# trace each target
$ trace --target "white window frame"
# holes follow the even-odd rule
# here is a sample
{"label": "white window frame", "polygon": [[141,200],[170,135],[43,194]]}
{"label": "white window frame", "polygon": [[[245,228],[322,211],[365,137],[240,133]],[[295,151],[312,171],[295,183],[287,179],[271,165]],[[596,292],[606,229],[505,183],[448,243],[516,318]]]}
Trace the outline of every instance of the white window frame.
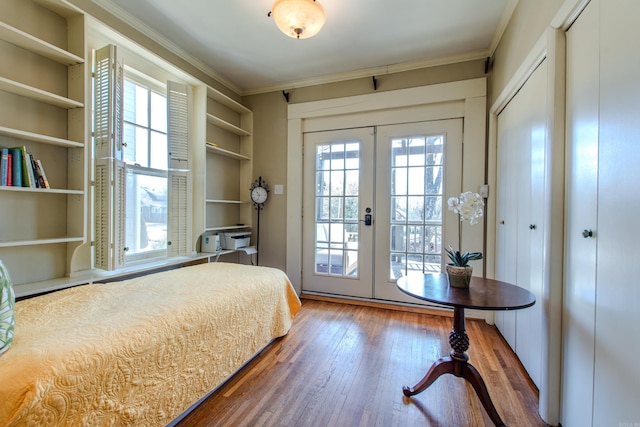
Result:
{"label": "white window frame", "polygon": [[[124,219],[125,164],[122,160],[122,109],[123,67],[118,58],[116,45],[109,45],[95,51],[97,59],[102,59],[103,68],[101,73],[96,73],[96,82],[101,75],[99,84],[104,94],[102,116],[97,108],[93,121],[101,125],[100,131],[94,133],[96,144],[94,152],[94,204],[92,208],[94,226],[92,243],[94,247],[93,266],[106,270],[116,270],[123,267],[125,262]],[[190,126],[193,108],[192,90],[189,85],[167,81],[167,140],[169,153],[168,162],[167,205],[168,209],[167,228],[167,256],[190,256],[192,247],[191,223],[193,190],[190,153]],[[138,78],[144,74],[134,72]]]}
{"label": "white window frame", "polygon": [[[162,96],[167,103],[167,86],[154,80],[150,77],[139,71],[125,66],[124,71],[124,82],[128,81],[138,86],[148,90],[148,97],[146,101],[148,121],[147,126],[142,126],[136,123],[127,121],[123,118],[123,130],[127,123],[135,127],[139,127],[144,129],[148,132],[147,145],[147,153],[146,166],[125,161],[125,190],[126,188],[126,177],[131,173],[149,176],[164,177],[167,181],[167,192],[169,191],[168,170],[168,159],[167,161],[167,169],[159,169],[151,167],[151,140],[152,132],[160,132],[156,129],[152,128],[151,121],[151,97],[152,93]],[[143,261],[166,257],[168,253],[167,248],[143,252],[131,253],[130,246],[131,242],[126,241],[127,229],[127,223],[125,220],[125,249],[124,264],[129,265]],[[125,145],[123,149],[123,157],[126,157],[127,148],[126,141],[124,141]],[[168,204],[167,206],[167,228],[169,221]],[[163,133],[168,141],[168,129]],[[165,154],[168,158],[168,142]],[[127,92],[123,91],[123,102],[126,93]],[[168,229],[167,231],[167,242],[168,240]]]}

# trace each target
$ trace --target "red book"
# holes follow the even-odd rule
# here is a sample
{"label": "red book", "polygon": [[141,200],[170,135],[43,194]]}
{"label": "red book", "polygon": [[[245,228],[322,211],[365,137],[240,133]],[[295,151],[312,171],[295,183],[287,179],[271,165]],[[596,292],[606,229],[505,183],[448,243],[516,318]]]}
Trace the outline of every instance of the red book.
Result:
{"label": "red book", "polygon": [[11,186],[13,185],[12,174],[13,168],[12,164],[13,160],[13,157],[11,153],[8,154],[7,173],[7,186]]}

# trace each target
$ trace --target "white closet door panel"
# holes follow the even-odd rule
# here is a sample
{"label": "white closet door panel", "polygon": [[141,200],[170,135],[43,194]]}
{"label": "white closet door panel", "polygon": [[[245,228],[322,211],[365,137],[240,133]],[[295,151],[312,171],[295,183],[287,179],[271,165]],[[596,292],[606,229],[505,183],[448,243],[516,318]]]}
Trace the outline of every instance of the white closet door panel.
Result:
{"label": "white closet door panel", "polygon": [[594,384],[594,425],[635,425],[640,422],[640,407],[638,400],[640,389],[640,364],[635,362],[640,351],[640,334],[637,329],[640,324],[640,289],[636,273],[640,251],[639,239],[640,199],[638,194],[640,147],[640,57],[638,53],[640,3],[636,0],[608,0],[600,2],[600,117],[598,217],[596,325],[596,338]]}
{"label": "white closet door panel", "polygon": [[522,124],[518,152],[520,163],[518,170],[519,179],[518,198],[518,258],[517,285],[529,290],[535,295],[537,303],[528,309],[516,311],[516,353],[520,359],[536,386],[540,387],[542,363],[543,317],[544,300],[542,293],[542,281],[543,229],[545,225],[542,221],[545,208],[544,202],[545,150],[547,107],[546,103],[547,73],[547,61],[543,61],[518,94],[519,100],[525,120]]}
{"label": "white closet door panel", "polygon": [[[517,210],[518,206],[517,199],[518,182],[514,177],[517,171],[515,157],[516,153],[515,149],[517,137],[513,134],[517,132],[509,126],[512,114],[510,109],[505,109],[498,117],[497,181],[496,250],[496,279],[510,283],[515,284],[517,280]],[[515,351],[516,341],[516,319],[514,311],[497,311],[495,315],[495,324],[511,348]]]}
{"label": "white closet door panel", "polygon": [[593,0],[567,32],[566,119],[566,221],[565,250],[565,284],[563,308],[563,382],[561,402],[561,423],[566,427],[592,426],[593,398],[593,379],[595,336],[596,258],[596,237],[583,237],[583,231],[591,229],[596,234],[597,217],[598,125],[599,103],[599,35],[598,0]]}
{"label": "white closet door panel", "polygon": [[497,238],[496,277],[500,280],[512,283],[529,290],[536,296],[537,304],[525,310],[496,314],[496,325],[518,356],[536,385],[540,385],[542,365],[542,344],[544,337],[542,318],[544,303],[542,296],[543,213],[545,209],[543,192],[545,159],[547,66],[545,60],[534,72],[520,90],[498,116]]}

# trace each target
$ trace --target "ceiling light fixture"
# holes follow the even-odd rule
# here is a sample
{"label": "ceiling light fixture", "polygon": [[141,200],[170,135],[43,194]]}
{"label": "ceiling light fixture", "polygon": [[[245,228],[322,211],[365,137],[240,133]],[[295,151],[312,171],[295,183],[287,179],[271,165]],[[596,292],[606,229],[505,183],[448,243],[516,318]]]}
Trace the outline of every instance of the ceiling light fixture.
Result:
{"label": "ceiling light fixture", "polygon": [[326,15],[324,9],[319,2],[312,0],[275,0],[268,15],[272,17],[280,30],[285,34],[291,37],[299,39],[310,38],[318,33],[326,21]]}

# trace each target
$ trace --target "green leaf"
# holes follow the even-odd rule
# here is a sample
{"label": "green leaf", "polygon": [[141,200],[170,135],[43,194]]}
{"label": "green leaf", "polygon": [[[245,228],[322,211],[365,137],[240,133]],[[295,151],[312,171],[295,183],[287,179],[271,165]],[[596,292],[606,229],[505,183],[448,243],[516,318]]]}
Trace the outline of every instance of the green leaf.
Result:
{"label": "green leaf", "polygon": [[449,248],[445,248],[445,251],[454,266],[458,266],[462,267],[467,265],[469,261],[478,260],[482,259],[482,252],[465,252],[461,255],[460,251],[455,251],[449,244]]}

